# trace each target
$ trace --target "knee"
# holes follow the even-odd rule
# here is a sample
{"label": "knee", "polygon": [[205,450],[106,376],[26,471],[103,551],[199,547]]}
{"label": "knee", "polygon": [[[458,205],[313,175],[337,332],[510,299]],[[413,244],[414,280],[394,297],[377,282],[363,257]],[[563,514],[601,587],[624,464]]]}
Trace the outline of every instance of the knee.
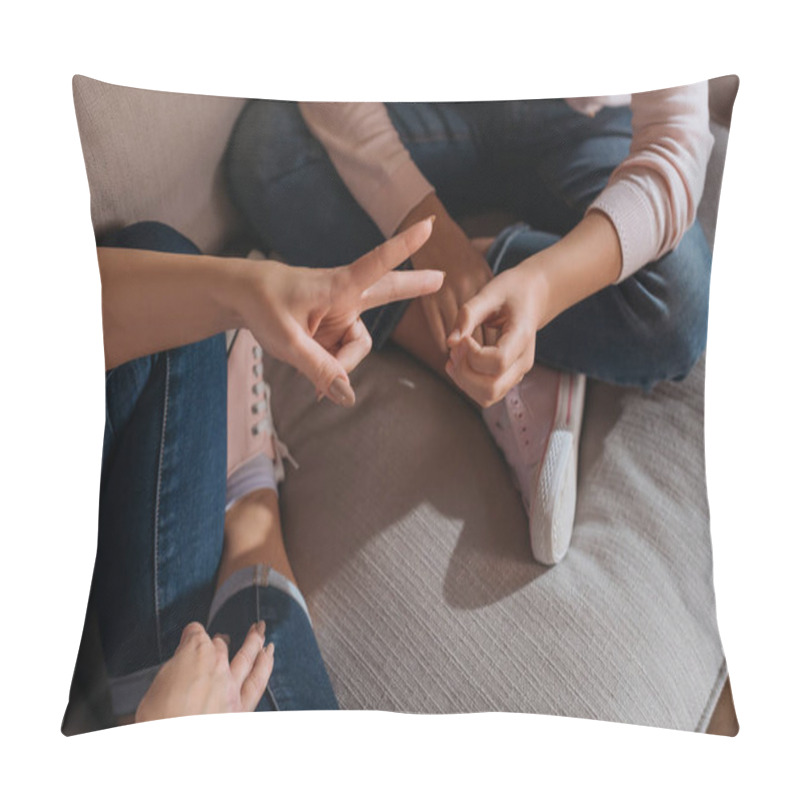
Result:
{"label": "knee", "polygon": [[631,277],[637,284],[636,295],[641,302],[636,312],[642,325],[644,351],[648,353],[655,379],[679,380],[686,377],[706,349],[711,255],[699,225],[695,225],[684,237],[678,247],[650,266]]}
{"label": "knee", "polygon": [[102,236],[98,241],[98,246],[105,247],[114,247],[186,254],[200,254],[200,250],[185,236],[166,224],[155,221],[145,221],[133,224],[119,231]]}
{"label": "knee", "polygon": [[301,115],[297,103],[278,101],[259,100],[249,102],[242,111],[233,129],[225,154],[224,165],[230,190],[235,195],[237,191],[251,182],[268,183],[282,174],[294,171],[307,157],[316,144]]}
{"label": "knee", "polygon": [[678,314],[670,316],[652,330],[650,339],[646,345],[654,365],[654,382],[661,380],[681,380],[687,376],[705,350],[706,342],[706,325],[698,318],[690,319]]}

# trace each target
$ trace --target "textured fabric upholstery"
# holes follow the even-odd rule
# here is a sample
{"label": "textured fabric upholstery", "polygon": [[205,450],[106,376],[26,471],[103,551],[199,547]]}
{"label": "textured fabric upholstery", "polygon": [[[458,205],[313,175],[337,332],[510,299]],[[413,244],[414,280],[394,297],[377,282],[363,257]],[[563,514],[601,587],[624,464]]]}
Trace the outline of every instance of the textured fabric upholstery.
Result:
{"label": "textured fabric upholstery", "polygon": [[276,421],[301,468],[289,471],[281,499],[289,556],[309,603],[323,653],[342,707],[421,712],[530,711],[702,730],[727,672],[716,626],[703,455],[703,370],[700,364],[683,384],[665,385],[650,395],[592,383],[587,400],[575,535],[569,555],[557,568],[546,570],[531,561],[524,513],[505,466],[477,414],[442,381],[398,350],[372,356],[353,377],[359,403],[352,411],[315,403],[312,391],[292,369],[275,361],[268,370]]}
{"label": "textured fabric upholstery", "polygon": [[112,85],[75,75],[73,86],[77,118],[91,194],[92,222],[97,235],[141,220],[157,220],[172,226],[191,239],[205,252],[217,252],[235,228],[234,215],[227,198],[222,179],[221,157],[233,124],[245,101],[241,99],[148,91]]}

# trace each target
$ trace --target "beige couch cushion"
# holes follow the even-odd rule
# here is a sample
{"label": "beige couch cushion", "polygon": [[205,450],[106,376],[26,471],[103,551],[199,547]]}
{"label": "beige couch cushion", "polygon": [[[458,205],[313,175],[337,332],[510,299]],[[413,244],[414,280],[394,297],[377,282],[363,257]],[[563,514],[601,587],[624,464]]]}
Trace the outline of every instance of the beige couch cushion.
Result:
{"label": "beige couch cushion", "polygon": [[353,379],[359,402],[351,411],[316,403],[310,385],[290,368],[274,361],[268,368],[277,423],[301,469],[291,470],[282,489],[281,504],[290,560],[310,606],[322,652],[342,707],[431,713],[502,710],[577,716],[693,730],[704,729],[727,673],[716,625],[703,455],[703,368],[700,364],[683,384],[665,385],[650,394],[591,383],[587,400],[575,537],[566,560],[547,571],[531,561],[524,512],[505,465],[476,412],[445,383],[403,353],[390,347],[360,366]]}
{"label": "beige couch cushion", "polygon": [[77,75],[72,82],[78,123],[91,194],[91,215],[96,234],[143,220],[156,220],[169,224],[191,239],[205,252],[217,252],[233,232],[236,222],[223,185],[221,157],[233,124],[245,101],[241,99],[150,91],[112,85]]}

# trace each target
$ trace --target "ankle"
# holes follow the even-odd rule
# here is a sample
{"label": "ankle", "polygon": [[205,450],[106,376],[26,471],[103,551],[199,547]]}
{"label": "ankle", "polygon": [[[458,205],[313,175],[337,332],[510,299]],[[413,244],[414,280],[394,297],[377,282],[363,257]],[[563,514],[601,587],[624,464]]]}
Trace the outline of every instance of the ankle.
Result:
{"label": "ankle", "polygon": [[263,526],[271,527],[276,524],[280,525],[280,517],[278,496],[275,490],[268,488],[262,488],[251,492],[239,498],[235,502],[225,513],[225,523],[226,539],[230,528],[233,538],[244,536]]}
{"label": "ankle", "polygon": [[278,499],[276,492],[270,489],[261,489],[250,493],[239,499],[227,512],[225,518],[223,553],[217,583],[218,587],[237,570],[260,563],[277,570],[296,583],[283,542]]}

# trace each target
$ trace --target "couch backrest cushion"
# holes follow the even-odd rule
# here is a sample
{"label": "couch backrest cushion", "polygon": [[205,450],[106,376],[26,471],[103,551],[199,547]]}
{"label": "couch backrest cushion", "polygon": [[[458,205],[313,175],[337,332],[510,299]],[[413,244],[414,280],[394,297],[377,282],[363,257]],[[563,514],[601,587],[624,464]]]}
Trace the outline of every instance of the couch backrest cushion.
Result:
{"label": "couch backrest cushion", "polygon": [[236,219],[224,190],[221,161],[231,129],[244,103],[243,99],[152,91],[119,86],[76,75],[73,80],[75,107],[91,195],[91,216],[96,235],[142,220],[155,219],[169,224],[191,239],[205,252],[217,252],[236,229]]}

